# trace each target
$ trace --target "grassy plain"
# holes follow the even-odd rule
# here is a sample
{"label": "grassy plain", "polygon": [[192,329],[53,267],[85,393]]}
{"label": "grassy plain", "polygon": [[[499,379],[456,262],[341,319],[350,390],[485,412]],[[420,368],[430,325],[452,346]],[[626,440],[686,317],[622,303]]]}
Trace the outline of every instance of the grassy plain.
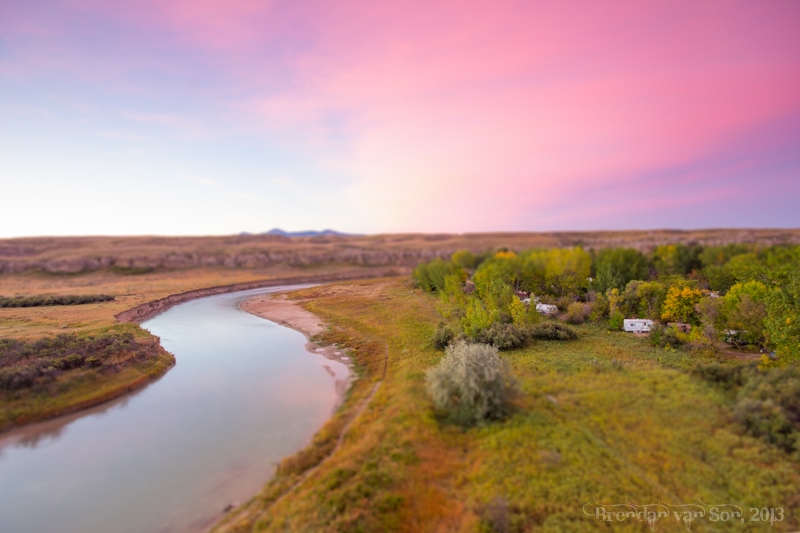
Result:
{"label": "grassy plain", "polygon": [[[505,421],[466,430],[437,421],[425,391],[423,372],[442,357],[428,342],[438,320],[435,298],[411,288],[406,280],[382,280],[311,288],[295,295],[331,326],[318,342],[350,346],[362,374],[344,405],[305,451],[284,461],[277,474],[260,495],[225,518],[215,531],[326,531],[349,532],[394,531],[648,531],[648,523],[634,519],[604,522],[591,515],[598,502],[610,510],[630,510],[619,504],[673,504],[672,511],[698,510],[690,504],[735,504],[744,510],[744,522],[710,521],[708,515],[686,524],[669,515],[654,525],[660,531],[746,531],[791,531],[800,527],[800,465],[778,449],[746,435],[732,418],[730,397],[687,372],[697,357],[673,350],[651,347],[645,340],[592,325],[578,326],[579,339],[565,342],[539,341],[529,347],[504,353],[522,387],[515,413]],[[782,508],[783,522],[751,522],[750,508]],[[382,383],[363,412],[358,412],[377,382]],[[339,432],[348,427],[338,446]]]}

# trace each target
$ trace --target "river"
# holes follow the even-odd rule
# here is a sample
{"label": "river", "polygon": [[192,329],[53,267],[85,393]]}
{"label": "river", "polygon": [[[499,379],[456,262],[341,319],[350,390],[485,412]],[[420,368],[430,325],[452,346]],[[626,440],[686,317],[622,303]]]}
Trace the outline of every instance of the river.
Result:
{"label": "river", "polygon": [[239,310],[238,304],[253,295],[286,290],[292,287],[274,287],[212,296],[182,303],[144,322],[141,326],[160,337],[162,345],[176,356],[177,364],[155,383],[123,397],[79,413],[28,426],[0,435],[0,531],[4,533],[183,533],[206,529],[229,503],[242,503],[257,493],[273,473],[276,462],[302,448],[331,414],[336,401],[335,381],[347,379],[347,366],[306,351],[304,335]]}

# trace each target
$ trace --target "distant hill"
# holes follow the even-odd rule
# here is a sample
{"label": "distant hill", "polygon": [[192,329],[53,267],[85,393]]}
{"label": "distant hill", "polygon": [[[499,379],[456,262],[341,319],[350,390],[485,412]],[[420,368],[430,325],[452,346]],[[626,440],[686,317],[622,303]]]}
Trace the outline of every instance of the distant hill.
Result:
{"label": "distant hill", "polygon": [[262,234],[266,235],[277,235],[287,237],[307,237],[330,236],[359,236],[356,234],[351,234],[339,232],[331,229],[325,229],[321,231],[308,230],[306,231],[288,232],[279,228],[274,228]]}

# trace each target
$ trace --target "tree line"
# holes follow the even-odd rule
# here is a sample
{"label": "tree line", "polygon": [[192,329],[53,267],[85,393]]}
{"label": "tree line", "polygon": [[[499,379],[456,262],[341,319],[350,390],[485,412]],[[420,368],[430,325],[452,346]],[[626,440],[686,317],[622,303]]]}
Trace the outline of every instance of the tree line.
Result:
{"label": "tree line", "polygon": [[[679,323],[692,327],[689,332],[670,332],[667,338],[674,342],[687,341],[713,349],[720,339],[742,348],[759,349],[783,359],[800,359],[800,326],[797,315],[800,308],[800,246],[764,246],[756,244],[734,244],[719,246],[670,244],[656,247],[647,254],[632,248],[608,248],[596,251],[580,247],[526,250],[519,252],[505,250],[476,254],[466,251],[455,252],[449,260],[438,259],[418,265],[413,274],[416,284],[424,290],[437,293],[440,299],[439,309],[444,321],[437,332],[439,344],[458,335],[503,347],[491,337],[525,335],[540,320],[534,304],[537,299],[557,306],[562,319],[574,323],[590,320],[607,323],[609,329],[621,329],[624,318],[649,318],[658,324]],[[522,300],[526,295],[532,300],[527,306]],[[654,338],[665,338],[658,330]]]}

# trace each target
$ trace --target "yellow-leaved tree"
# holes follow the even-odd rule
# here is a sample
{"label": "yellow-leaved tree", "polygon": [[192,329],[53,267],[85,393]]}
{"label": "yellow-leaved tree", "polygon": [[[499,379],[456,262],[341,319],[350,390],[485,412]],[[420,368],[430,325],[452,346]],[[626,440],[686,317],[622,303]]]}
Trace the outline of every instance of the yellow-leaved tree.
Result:
{"label": "yellow-leaved tree", "polygon": [[663,305],[661,316],[664,320],[691,323],[697,323],[697,313],[695,307],[704,297],[703,293],[698,289],[687,287],[678,287],[674,286],[669,289]]}

